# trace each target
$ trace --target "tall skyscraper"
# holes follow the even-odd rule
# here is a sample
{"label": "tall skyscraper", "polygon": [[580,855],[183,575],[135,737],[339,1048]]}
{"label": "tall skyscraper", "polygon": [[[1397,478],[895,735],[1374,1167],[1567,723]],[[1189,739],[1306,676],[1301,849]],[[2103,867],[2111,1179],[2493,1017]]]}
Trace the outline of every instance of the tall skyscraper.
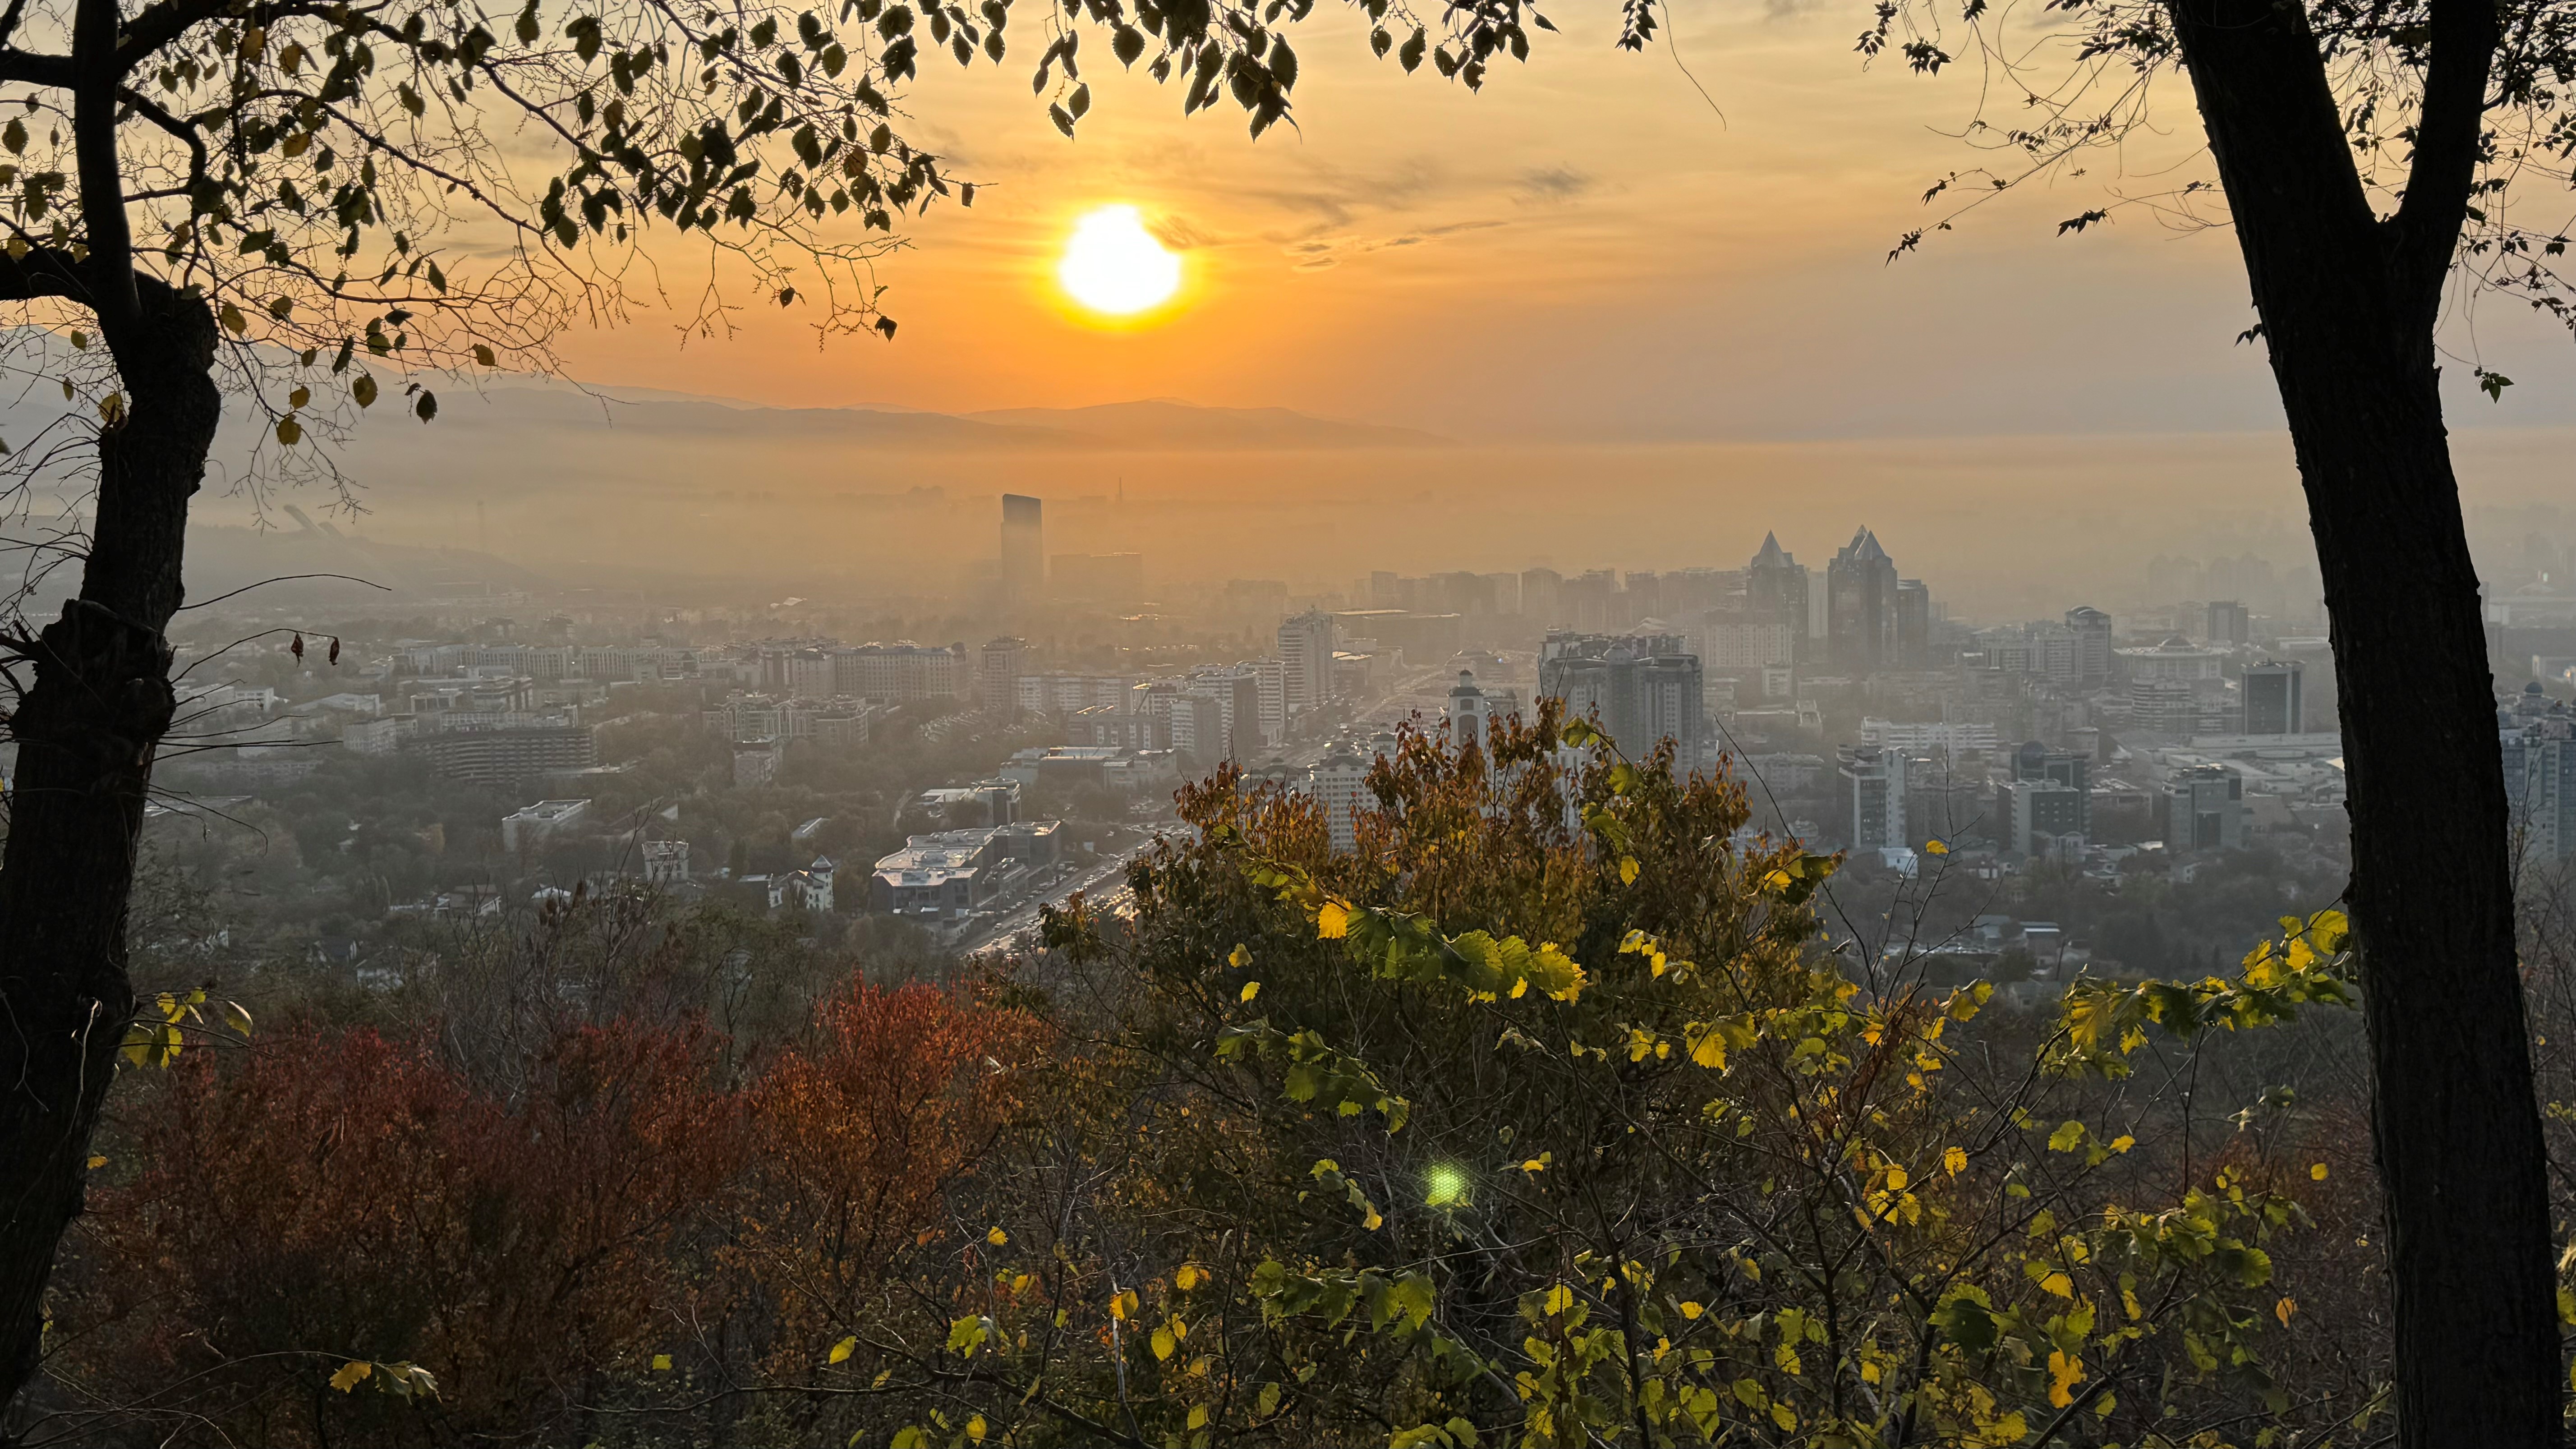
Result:
{"label": "tall skyscraper", "polygon": [[1931,603],[1927,586],[1920,579],[1899,579],[1895,598],[1896,663],[1911,670],[1925,668],[1930,663]]}
{"label": "tall skyscraper", "polygon": [[1033,602],[1043,591],[1045,572],[1042,500],[1036,497],[1003,494],[1000,539],[1000,576],[1004,601],[1015,604]]}
{"label": "tall skyscraper", "polygon": [[1282,705],[1284,715],[1289,719],[1318,707],[1333,696],[1334,621],[1331,615],[1313,608],[1284,620],[1278,628],[1278,654],[1283,664]]}
{"label": "tall skyscraper", "polygon": [[2207,636],[2210,643],[2217,645],[2243,645],[2251,641],[2250,612],[2244,604],[2232,601],[2212,601],[2207,606]]}
{"label": "tall skyscraper", "polygon": [[1677,635],[1611,636],[1552,633],[1543,640],[1539,664],[1540,694],[1563,699],[1569,718],[1598,717],[1602,728],[1629,759],[1642,761],[1667,737],[1675,742],[1674,770],[1687,775],[1705,762],[1705,712],[1701,664]]}
{"label": "tall skyscraper", "polygon": [[2241,683],[2244,714],[2243,732],[2249,735],[2289,735],[2303,732],[2303,664],[2297,661],[2266,661],[2246,668]]}
{"label": "tall skyscraper", "polygon": [[1836,667],[1859,674],[1895,666],[1899,661],[1898,580],[1894,563],[1865,525],[1828,565],[1828,630],[1831,661]]}
{"label": "tall skyscraper", "polygon": [[1778,545],[1775,533],[1767,532],[1762,547],[1750,561],[1744,574],[1747,622],[1787,627],[1790,633],[1795,657],[1806,656],[1810,610],[1809,571]]}

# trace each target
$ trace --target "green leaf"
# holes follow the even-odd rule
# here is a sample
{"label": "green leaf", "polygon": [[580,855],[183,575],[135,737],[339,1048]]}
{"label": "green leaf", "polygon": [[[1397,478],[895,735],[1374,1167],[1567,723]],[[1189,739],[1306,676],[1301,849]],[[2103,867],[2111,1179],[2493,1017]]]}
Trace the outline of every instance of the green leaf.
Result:
{"label": "green leaf", "polygon": [[1993,1349],[1999,1337],[1999,1327],[1983,1290],[1966,1288],[1958,1291],[1930,1315],[1930,1322],[1941,1330],[1950,1340],[1971,1353],[1981,1354]]}

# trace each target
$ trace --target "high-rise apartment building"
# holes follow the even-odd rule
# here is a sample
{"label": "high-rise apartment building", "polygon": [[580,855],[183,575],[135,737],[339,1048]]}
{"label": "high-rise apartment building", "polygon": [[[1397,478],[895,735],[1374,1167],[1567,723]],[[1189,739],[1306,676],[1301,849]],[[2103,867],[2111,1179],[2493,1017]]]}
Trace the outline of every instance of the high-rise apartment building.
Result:
{"label": "high-rise apartment building", "polygon": [[1545,627],[1559,623],[1563,579],[1556,571],[1544,568],[1533,568],[1520,574],[1520,608],[1524,617]]}
{"label": "high-rise apartment building", "polygon": [[2564,860],[2576,856],[2576,721],[2563,702],[2543,702],[2541,687],[2536,681],[2527,687],[2520,709],[2502,715],[2499,720],[2504,781],[2516,842],[2522,850],[2541,859]]}
{"label": "high-rise apartment building", "polygon": [[1015,604],[1031,603],[1042,594],[1045,580],[1045,561],[1042,499],[1029,496],[1005,494],[1001,497],[1002,515],[1000,531],[1000,578],[1004,602]]}
{"label": "high-rise apartment building", "polygon": [[2240,684],[2244,715],[2243,732],[2249,735],[2291,735],[2303,732],[2303,687],[2304,665],[2297,661],[2267,661],[2247,667]]}
{"label": "high-rise apartment building", "polygon": [[1705,763],[1705,711],[1701,663],[1678,635],[1611,636],[1557,632],[1549,634],[1542,643],[1539,665],[1539,693],[1563,699],[1569,718],[1598,717],[1602,728],[1629,759],[1643,761],[1667,737],[1675,742],[1675,772],[1687,774]]}
{"label": "high-rise apartment building", "polygon": [[1837,748],[1841,824],[1849,847],[1855,851],[1900,848],[1908,845],[1906,823],[1906,757],[1896,750],[1864,745]]}
{"label": "high-rise apartment building", "polygon": [[2081,606],[2068,611],[2063,619],[2074,641],[2074,681],[2080,688],[2091,689],[2105,687],[2112,681],[2114,656],[2112,620],[2109,615],[2097,609]]}
{"label": "high-rise apartment building", "polygon": [[1278,656],[1282,662],[1282,713],[1288,720],[1319,707],[1333,696],[1334,619],[1328,614],[1313,608],[1282,621],[1277,632]]}
{"label": "high-rise apartment building", "polygon": [[2212,601],[2206,605],[2206,636],[2211,644],[2241,646],[2251,642],[2251,614],[2244,604],[2232,601]]}
{"label": "high-rise apartment building", "polygon": [[1222,741],[1214,755],[1201,754],[1201,760],[1212,763],[1217,757],[1243,764],[1252,760],[1265,742],[1263,718],[1263,677],[1256,661],[1234,665],[1202,667],[1191,672],[1189,690],[1220,701]]}
{"label": "high-rise apartment building", "polygon": [[1257,720],[1262,743],[1275,746],[1285,740],[1287,719],[1285,700],[1286,661],[1275,655],[1254,660],[1247,666],[1254,671],[1258,685]]}
{"label": "high-rise apartment building", "polygon": [[1899,661],[1897,578],[1895,566],[1872,532],[1864,525],[1828,566],[1827,611],[1830,658],[1835,667],[1859,674],[1896,666]]}
{"label": "high-rise apartment building", "polygon": [[1324,810],[1324,832],[1335,851],[1348,851],[1358,844],[1358,816],[1361,810],[1368,810],[1368,770],[1375,762],[1345,741],[1327,753],[1306,778],[1306,786]]}
{"label": "high-rise apartment building", "polygon": [[1015,637],[1001,637],[988,642],[980,651],[978,662],[978,691],[980,704],[985,714],[1006,722],[1016,717],[1020,704],[1019,680],[1026,672],[1026,641]]}

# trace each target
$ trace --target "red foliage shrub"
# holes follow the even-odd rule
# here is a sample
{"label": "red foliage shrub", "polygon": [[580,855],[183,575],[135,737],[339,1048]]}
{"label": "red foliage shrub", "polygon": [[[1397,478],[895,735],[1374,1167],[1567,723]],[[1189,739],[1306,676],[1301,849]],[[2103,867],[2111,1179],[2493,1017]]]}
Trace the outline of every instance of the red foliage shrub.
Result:
{"label": "red foliage shrub", "polygon": [[[739,1164],[738,1104],[708,1083],[701,1037],[615,1025],[561,1035],[533,1066],[523,1101],[485,1098],[428,1052],[364,1031],[274,1039],[228,1071],[196,1055],[132,1114],[125,1148],[142,1166],[124,1185],[95,1191],[70,1319],[73,1367],[93,1397],[122,1408],[207,1418],[233,1439],[271,1444],[426,1435],[437,1439],[542,1437],[584,1401],[599,1376],[641,1351],[670,1295],[671,1248],[683,1220],[715,1203]],[[349,1359],[416,1362],[436,1375],[441,1392],[425,1421],[392,1396],[326,1392],[329,1376]]]}
{"label": "red foliage shrub", "polygon": [[861,987],[825,1006],[816,1043],[780,1058],[749,1093],[753,1206],[738,1226],[731,1257],[775,1308],[776,1373],[791,1374],[812,1364],[812,1347],[855,1331],[886,1287],[899,1260],[941,1221],[946,1194],[988,1150],[1016,1106],[1017,1072],[1036,1046],[1036,1023],[1022,1013],[981,1006],[928,986]]}
{"label": "red foliage shrub", "polygon": [[[823,1007],[810,1045],[783,1053],[747,1088],[713,1081],[718,1042],[701,1032],[616,1024],[557,1032],[530,1063],[510,1063],[511,1097],[485,1090],[431,1048],[361,1030],[274,1036],[231,1060],[200,1052],[132,1092],[56,1302],[55,1399],[76,1394],[97,1438],[271,1445],[594,1441],[605,1409],[663,1412],[706,1387],[802,1372],[874,1303],[1009,1118],[1015,1073],[1036,1040],[1031,1019],[928,986],[857,987]],[[332,1390],[330,1377],[351,1360],[416,1363],[437,1377],[435,1399]]]}

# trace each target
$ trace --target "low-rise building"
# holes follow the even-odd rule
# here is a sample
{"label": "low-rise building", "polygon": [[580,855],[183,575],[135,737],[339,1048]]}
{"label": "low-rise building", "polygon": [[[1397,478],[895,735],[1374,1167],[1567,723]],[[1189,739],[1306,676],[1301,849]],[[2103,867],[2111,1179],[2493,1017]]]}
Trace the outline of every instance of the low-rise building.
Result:
{"label": "low-rise building", "polygon": [[539,848],[550,838],[571,833],[587,823],[591,801],[587,799],[540,800],[501,819],[502,841],[505,851],[515,854]]}

